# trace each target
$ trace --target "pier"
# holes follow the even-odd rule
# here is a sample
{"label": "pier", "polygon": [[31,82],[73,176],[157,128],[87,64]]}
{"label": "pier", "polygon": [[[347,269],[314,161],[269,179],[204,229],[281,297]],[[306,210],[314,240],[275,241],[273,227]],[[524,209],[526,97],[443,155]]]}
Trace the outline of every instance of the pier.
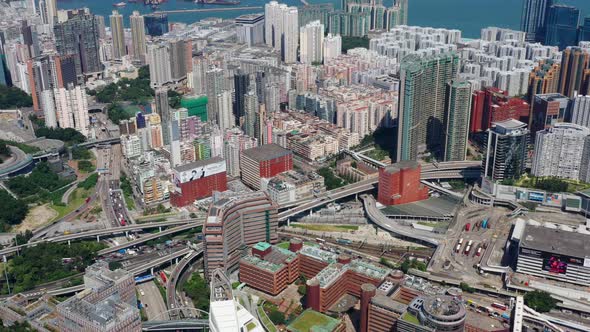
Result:
{"label": "pier", "polygon": [[153,13],[158,14],[171,14],[180,13],[203,12],[216,12],[225,11],[246,10],[263,9],[263,7],[261,6],[247,6],[243,7],[229,7],[217,8],[195,9],[190,9],[172,10],[156,11]]}

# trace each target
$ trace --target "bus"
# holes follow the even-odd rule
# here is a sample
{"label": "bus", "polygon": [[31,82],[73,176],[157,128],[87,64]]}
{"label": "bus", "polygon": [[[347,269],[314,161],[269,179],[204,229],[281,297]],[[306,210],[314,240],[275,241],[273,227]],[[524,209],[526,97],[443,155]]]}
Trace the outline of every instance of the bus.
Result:
{"label": "bus", "polygon": [[461,237],[458,243],[460,245],[462,245],[464,239],[462,238]]}
{"label": "bus", "polygon": [[461,245],[459,244],[457,244],[455,251],[457,253],[459,253],[461,248]]}
{"label": "bus", "polygon": [[507,306],[505,304],[499,303],[492,303],[491,306],[498,309],[505,311],[507,310]]}

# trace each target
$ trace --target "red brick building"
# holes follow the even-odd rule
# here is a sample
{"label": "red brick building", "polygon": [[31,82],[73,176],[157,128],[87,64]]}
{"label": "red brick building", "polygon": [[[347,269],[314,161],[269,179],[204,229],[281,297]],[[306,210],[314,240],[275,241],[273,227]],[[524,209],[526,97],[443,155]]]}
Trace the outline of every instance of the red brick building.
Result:
{"label": "red brick building", "polygon": [[270,178],[280,173],[293,169],[292,151],[285,149],[277,144],[267,144],[261,146],[245,150],[241,152],[241,161],[240,165],[243,182],[256,190],[261,190],[261,178]]}
{"label": "red brick building", "polygon": [[222,192],[227,190],[227,181],[225,161],[219,157],[215,157],[207,160],[198,161],[177,167],[173,169],[173,182],[175,186],[174,190],[170,192],[170,202],[172,206],[179,207],[185,206],[191,204],[196,200],[211,196],[214,191],[218,191]]}
{"label": "red brick building", "polygon": [[239,277],[241,282],[248,284],[251,287],[272,295],[277,295],[293,282],[299,277],[299,258],[297,254],[285,249],[274,246],[264,242],[260,242],[253,246],[251,256],[246,256],[240,260],[240,272]]}
{"label": "red brick building", "polygon": [[529,123],[531,108],[529,103],[522,99],[518,98],[512,98],[507,95],[507,92],[494,87],[489,87],[481,90],[473,92],[470,125],[470,132],[475,133],[485,131],[490,128],[492,123],[511,119],[515,119],[525,123]]}
{"label": "red brick building", "polygon": [[381,204],[389,206],[390,205],[404,204],[426,199],[428,198],[428,189],[420,183],[421,167],[416,161],[403,161],[398,163],[390,165],[384,168],[380,169],[379,173],[378,196],[378,200]]}

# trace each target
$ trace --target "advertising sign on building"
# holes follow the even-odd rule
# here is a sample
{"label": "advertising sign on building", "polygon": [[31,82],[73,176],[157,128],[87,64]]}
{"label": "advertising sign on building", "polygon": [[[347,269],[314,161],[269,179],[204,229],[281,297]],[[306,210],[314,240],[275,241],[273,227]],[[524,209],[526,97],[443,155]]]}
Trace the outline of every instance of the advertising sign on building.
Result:
{"label": "advertising sign on building", "polygon": [[211,162],[211,163],[203,165],[203,162],[197,162],[184,165],[173,170],[173,179],[175,184],[184,183],[200,179],[224,172],[226,171],[226,164],[224,160],[220,159]]}

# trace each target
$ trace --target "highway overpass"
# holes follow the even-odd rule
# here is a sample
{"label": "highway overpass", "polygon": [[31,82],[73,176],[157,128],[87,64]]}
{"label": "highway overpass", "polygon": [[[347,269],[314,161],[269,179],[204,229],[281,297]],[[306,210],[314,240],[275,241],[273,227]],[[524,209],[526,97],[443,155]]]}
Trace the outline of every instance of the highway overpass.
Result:
{"label": "highway overpass", "polygon": [[63,242],[82,239],[85,238],[97,238],[97,241],[102,236],[126,233],[126,232],[135,231],[153,228],[168,227],[178,225],[186,225],[192,223],[198,223],[191,227],[202,226],[203,222],[201,220],[197,221],[193,219],[186,219],[188,220],[158,222],[139,224],[117,227],[107,228],[103,229],[57,236],[52,238],[45,239],[16,246],[8,247],[0,250],[0,255],[4,256],[15,252],[18,250],[28,247],[34,246],[42,243],[53,242]]}
{"label": "highway overpass", "polygon": [[119,144],[120,142],[120,137],[115,137],[113,138],[109,138],[97,140],[94,140],[78,144],[77,147],[86,148],[90,148],[101,145],[114,144]]}
{"label": "highway overpass", "polygon": [[[284,221],[303,212],[325,205],[336,200],[368,191],[373,190],[375,185],[378,184],[378,178],[372,178],[344,186],[321,194],[317,197],[298,201],[297,205],[289,204],[292,208],[279,213],[278,216],[279,221]],[[421,179],[426,180],[455,179],[475,179],[480,177],[481,171],[481,161],[464,161],[460,162],[444,162],[433,164],[426,164],[422,166]]]}
{"label": "highway overpass", "polygon": [[203,243],[198,243],[194,251],[192,251],[186,256],[177,264],[168,278],[166,285],[166,304],[169,309],[178,308],[183,306],[182,301],[179,306],[176,296],[176,288],[178,283],[181,278],[182,274],[193,260],[197,257],[202,255],[203,251]]}
{"label": "highway overpass", "polygon": [[204,331],[209,331],[209,324],[208,320],[204,319],[184,319],[182,320],[156,321],[147,321],[142,323],[142,330],[145,331]]}

